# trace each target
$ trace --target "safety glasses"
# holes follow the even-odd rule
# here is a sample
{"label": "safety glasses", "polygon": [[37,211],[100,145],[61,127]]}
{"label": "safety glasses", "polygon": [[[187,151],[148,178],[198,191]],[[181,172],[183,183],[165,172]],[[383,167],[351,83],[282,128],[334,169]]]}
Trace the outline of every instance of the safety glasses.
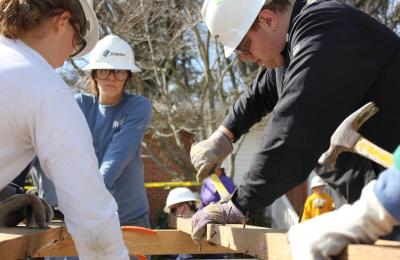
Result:
{"label": "safety glasses", "polygon": [[110,78],[111,72],[113,74],[115,79],[121,81],[123,81],[127,79],[129,75],[129,71],[127,70],[120,70],[102,69],[98,69],[95,74],[97,79],[106,80]]}
{"label": "safety glasses", "polygon": [[236,53],[239,54],[249,54],[250,52],[250,50],[249,49],[251,44],[251,40],[246,36],[244,36],[244,37],[235,50]]}
{"label": "safety glasses", "polygon": [[[74,53],[70,56],[71,58],[77,55],[78,54],[86,47],[87,43],[83,36],[82,36],[81,32],[84,31],[86,32],[86,24],[79,26],[79,23],[72,17],[70,17],[69,21],[74,30],[75,34],[73,39]],[[79,29],[76,28],[79,27]]]}

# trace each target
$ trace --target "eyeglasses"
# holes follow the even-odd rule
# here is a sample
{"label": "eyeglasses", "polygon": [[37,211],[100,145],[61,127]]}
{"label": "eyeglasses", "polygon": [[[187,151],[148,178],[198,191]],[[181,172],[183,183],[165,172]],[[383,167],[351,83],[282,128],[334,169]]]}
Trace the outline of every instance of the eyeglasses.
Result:
{"label": "eyeglasses", "polygon": [[248,37],[244,36],[244,37],[235,50],[236,53],[241,54],[248,54],[250,53],[249,49],[251,44],[251,40]]}
{"label": "eyeglasses", "polygon": [[128,70],[117,70],[103,69],[99,69],[98,71],[97,69],[95,74],[98,79],[105,80],[109,79],[111,72],[113,74],[115,79],[121,81],[123,81],[127,79],[129,75],[130,74]]}
{"label": "eyeglasses", "polygon": [[[74,53],[69,57],[73,57],[80,53],[86,46],[88,44],[82,35],[80,30],[78,30],[76,24],[80,25],[76,21],[75,23],[73,17],[70,17],[69,21],[74,30],[75,34],[73,39]],[[87,25],[78,26],[82,29],[86,27],[86,26]]]}

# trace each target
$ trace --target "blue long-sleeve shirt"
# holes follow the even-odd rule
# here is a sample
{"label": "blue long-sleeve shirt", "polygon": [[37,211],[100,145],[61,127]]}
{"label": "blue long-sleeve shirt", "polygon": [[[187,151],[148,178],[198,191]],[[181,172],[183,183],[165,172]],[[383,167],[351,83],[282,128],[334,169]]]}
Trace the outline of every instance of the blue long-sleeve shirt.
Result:
{"label": "blue long-sleeve shirt", "polygon": [[123,98],[117,105],[109,106],[100,104],[97,97],[91,95],[81,94],[77,94],[76,99],[86,118],[93,137],[93,143],[98,160],[101,173],[107,188],[113,195],[117,201],[119,214],[121,223],[126,223],[144,214],[148,211],[148,202],[144,185],[144,171],[143,162],[141,158],[141,145],[145,130],[151,118],[151,104],[145,97],[137,95],[124,94]]}
{"label": "blue long-sleeve shirt", "polygon": [[375,194],[380,202],[387,211],[400,223],[400,145],[394,153],[394,163],[395,165],[383,172],[379,177],[375,185],[374,190]]}

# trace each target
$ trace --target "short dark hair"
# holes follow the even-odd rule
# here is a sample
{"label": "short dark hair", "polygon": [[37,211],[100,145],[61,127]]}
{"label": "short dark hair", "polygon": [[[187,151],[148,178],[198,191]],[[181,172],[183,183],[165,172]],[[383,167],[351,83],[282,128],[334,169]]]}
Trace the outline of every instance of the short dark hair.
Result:
{"label": "short dark hair", "polygon": [[[260,11],[268,9],[269,10],[276,12],[281,12],[285,11],[288,7],[294,3],[294,0],[266,0]],[[250,28],[251,30],[255,30],[259,28],[258,21],[258,14]]]}
{"label": "short dark hair", "polygon": [[38,27],[45,18],[56,16],[65,11],[70,12],[80,27],[80,31],[82,35],[85,35],[87,28],[86,18],[82,7],[79,0],[4,0],[0,0],[0,34],[12,39],[16,39],[20,34]]}

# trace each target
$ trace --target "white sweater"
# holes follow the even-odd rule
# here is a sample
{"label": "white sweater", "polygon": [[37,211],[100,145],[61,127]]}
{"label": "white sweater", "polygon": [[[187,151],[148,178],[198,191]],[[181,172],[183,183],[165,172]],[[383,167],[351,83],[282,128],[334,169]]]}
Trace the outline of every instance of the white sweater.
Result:
{"label": "white sweater", "polygon": [[55,185],[59,203],[59,207],[64,214],[67,227],[72,236],[81,259],[129,259],[128,254],[122,239],[117,212],[117,206],[113,198],[106,189],[98,169],[98,165],[92,142],[92,138],[85,119],[74,98],[72,92],[62,79],[39,53],[18,40],[11,40],[0,35],[0,188],[1,189],[14,179],[28,164],[36,153],[47,176]]}

